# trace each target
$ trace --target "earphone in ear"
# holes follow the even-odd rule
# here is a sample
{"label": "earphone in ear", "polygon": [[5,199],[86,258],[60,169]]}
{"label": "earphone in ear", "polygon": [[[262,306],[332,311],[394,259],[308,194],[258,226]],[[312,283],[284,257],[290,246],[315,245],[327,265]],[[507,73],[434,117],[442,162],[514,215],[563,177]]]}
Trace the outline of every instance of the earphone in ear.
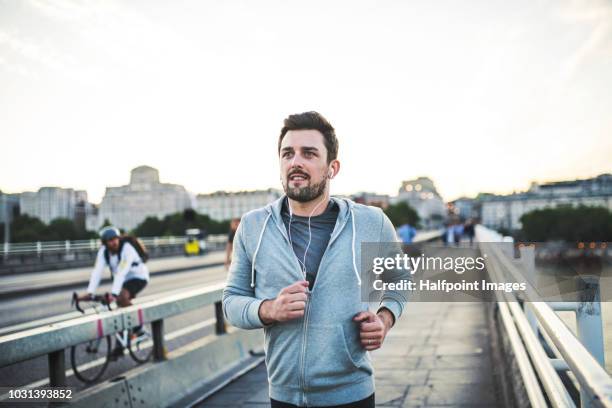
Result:
{"label": "earphone in ear", "polygon": [[333,175],[333,170],[330,170],[328,174],[328,179],[331,179]]}

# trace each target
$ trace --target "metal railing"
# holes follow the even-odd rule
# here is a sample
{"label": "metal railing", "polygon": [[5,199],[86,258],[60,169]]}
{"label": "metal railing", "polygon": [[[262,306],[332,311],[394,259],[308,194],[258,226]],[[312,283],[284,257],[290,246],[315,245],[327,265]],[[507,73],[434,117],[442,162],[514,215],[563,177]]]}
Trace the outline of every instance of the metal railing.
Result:
{"label": "metal railing", "polygon": [[49,383],[51,387],[66,386],[65,365],[65,349],[75,345],[100,338],[147,323],[151,323],[153,342],[153,357],[155,361],[165,360],[164,335],[164,319],[206,306],[215,304],[216,334],[223,334],[227,331],[221,304],[224,282],[214,285],[190,290],[127,307],[81,317],[0,337],[0,367],[7,366],[48,354],[49,368]]}
{"label": "metal railing", "polygon": [[[45,241],[5,244],[0,246],[0,256],[5,258],[13,256],[42,256],[48,254],[63,254],[67,255],[74,254],[78,252],[96,252],[100,246],[100,240],[96,239],[85,239],[87,240],[65,241]],[[139,238],[148,249],[153,249],[176,246],[181,246],[186,243],[187,238],[183,236],[171,236],[167,237],[151,237]],[[227,235],[223,234],[217,234],[215,235],[210,235],[204,240],[207,246],[213,248],[217,248],[221,245],[224,245],[227,240]]]}
{"label": "metal railing", "polygon": [[[97,251],[100,246],[100,240],[95,239],[90,240],[42,241],[26,243],[11,243],[0,246],[0,255],[4,256],[5,254],[9,256],[14,255],[42,255],[48,253],[64,253],[68,254],[80,251]],[[155,248],[167,246],[182,245],[186,242],[186,236],[169,236],[167,237],[144,237],[140,239],[146,247]],[[206,238],[205,242],[210,245],[216,245],[220,243],[225,243],[227,239],[227,235],[223,234],[210,235]]]}
{"label": "metal railing", "polygon": [[[76,252],[97,251],[100,246],[100,239],[91,239],[89,240],[43,241],[24,243],[13,243],[0,245],[0,256],[9,255],[36,255],[40,256],[49,253],[63,253],[68,254]],[[139,238],[147,248],[156,248],[168,246],[183,245],[187,238],[184,236],[168,236],[164,237],[145,237]],[[443,230],[428,230],[426,231],[418,231],[414,241],[425,241],[440,237],[443,233]],[[227,234],[216,234],[207,236],[205,240],[207,246],[216,247],[227,242]]]}
{"label": "metal railing", "polygon": [[[554,407],[612,407],[612,379],[604,367],[603,335],[598,283],[593,283],[594,296],[581,302],[543,302],[530,287],[518,294],[496,291],[498,310],[518,365],[527,396],[533,407],[545,407],[550,405]],[[501,235],[478,225],[476,232],[481,251],[487,255],[485,262],[490,279],[494,282],[523,282],[534,266],[533,248],[520,247],[521,258],[514,260],[514,242],[498,245],[505,240]],[[577,329],[577,338],[554,311],[576,311]],[[580,396],[579,402],[571,397],[578,392]]]}

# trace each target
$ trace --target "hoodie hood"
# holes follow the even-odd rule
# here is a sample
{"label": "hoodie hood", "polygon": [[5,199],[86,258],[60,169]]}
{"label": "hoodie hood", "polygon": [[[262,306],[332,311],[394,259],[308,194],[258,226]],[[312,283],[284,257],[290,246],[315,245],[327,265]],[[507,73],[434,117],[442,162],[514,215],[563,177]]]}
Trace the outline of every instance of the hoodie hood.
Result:
{"label": "hoodie hood", "polygon": [[[354,205],[352,201],[347,199],[330,196],[330,200],[336,203],[339,207],[339,211],[335,226],[330,238],[329,244],[330,246],[350,220],[352,229],[352,259],[353,269],[359,286],[361,286],[361,278],[357,267],[356,256],[356,239]],[[283,222],[281,213],[284,200],[287,197],[286,194],[265,206],[264,209],[267,215],[264,222],[258,237],[256,248],[254,252],[251,270],[251,288],[255,288],[256,284],[255,276],[256,262],[256,258],[260,248],[264,233],[269,221],[274,224],[278,228],[285,239],[289,241],[284,223]]]}

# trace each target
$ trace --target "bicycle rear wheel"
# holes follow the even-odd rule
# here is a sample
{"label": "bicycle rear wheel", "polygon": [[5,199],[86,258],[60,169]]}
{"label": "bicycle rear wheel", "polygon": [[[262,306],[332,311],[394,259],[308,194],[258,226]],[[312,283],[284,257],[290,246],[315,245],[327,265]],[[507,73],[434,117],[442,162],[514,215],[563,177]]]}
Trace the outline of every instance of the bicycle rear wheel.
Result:
{"label": "bicycle rear wheel", "polygon": [[102,376],[108,365],[111,352],[111,339],[109,335],[105,337],[79,344],[71,347],[71,363],[74,374],[79,380],[87,384],[95,382]]}
{"label": "bicycle rear wheel", "polygon": [[128,341],[128,349],[131,356],[137,363],[141,364],[147,362],[151,358],[153,350],[152,330],[150,324],[146,324],[142,326],[142,331],[140,335],[135,337],[131,332]]}

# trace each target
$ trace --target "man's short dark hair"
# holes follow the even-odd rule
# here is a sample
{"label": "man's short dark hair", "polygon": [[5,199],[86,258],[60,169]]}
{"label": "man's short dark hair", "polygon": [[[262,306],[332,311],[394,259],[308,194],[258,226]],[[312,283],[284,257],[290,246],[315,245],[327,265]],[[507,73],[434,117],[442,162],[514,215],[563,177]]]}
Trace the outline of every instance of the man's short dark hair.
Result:
{"label": "man's short dark hair", "polygon": [[333,126],[329,122],[329,121],[316,111],[310,111],[302,113],[289,115],[284,121],[284,125],[281,131],[278,142],[278,152],[280,156],[281,142],[288,131],[293,130],[317,130],[322,133],[324,139],[324,143],[327,150],[327,164],[338,158],[338,143]]}

